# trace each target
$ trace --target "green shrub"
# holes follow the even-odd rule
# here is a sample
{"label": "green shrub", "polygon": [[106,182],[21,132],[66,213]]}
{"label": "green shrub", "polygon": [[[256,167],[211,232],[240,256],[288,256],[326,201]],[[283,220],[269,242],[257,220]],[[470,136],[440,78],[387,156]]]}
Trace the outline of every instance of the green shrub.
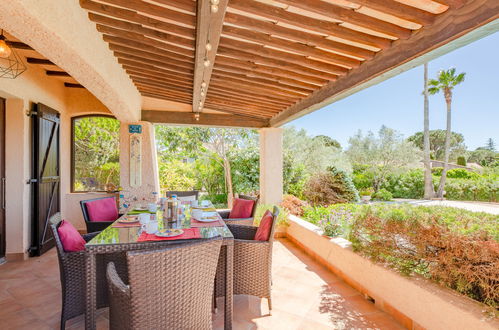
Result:
{"label": "green shrub", "polygon": [[366,188],[359,191],[359,195],[362,196],[372,196],[374,192],[374,189],[371,187],[367,188]]}
{"label": "green shrub", "polygon": [[387,190],[383,188],[374,193],[373,197],[375,200],[388,201],[392,200],[393,198],[393,197],[392,193]]}
{"label": "green shrub", "polygon": [[433,175],[440,176],[442,175],[443,169],[442,167],[435,167],[431,169]]}
{"label": "green shrub", "polygon": [[466,158],[463,156],[459,156],[457,159],[457,164],[462,166],[466,166],[467,165]]}
{"label": "green shrub", "polygon": [[353,182],[356,188],[359,190],[371,187],[373,186],[374,182],[372,173],[354,173],[352,177]]}
{"label": "green shrub", "polygon": [[412,169],[408,171],[399,175],[393,175],[389,177],[382,187],[388,191],[391,192],[394,198],[403,198],[418,199],[423,197],[424,193],[424,173],[422,169]]}
{"label": "green shrub", "polygon": [[495,202],[499,201],[499,180],[492,178],[480,178],[476,180],[447,178],[445,188],[445,198],[452,200],[465,200],[486,201]]}
{"label": "green shrub", "polygon": [[481,176],[480,175],[474,172],[469,171],[465,169],[461,169],[457,168],[459,169],[452,169],[448,170],[447,174],[447,178],[453,178],[472,179],[477,179]]}
{"label": "green shrub", "polygon": [[338,203],[354,202],[359,200],[358,192],[351,179],[346,172],[332,167],[326,172],[316,174],[310,178],[305,187],[304,195],[307,201],[308,201],[314,205],[328,205]]}

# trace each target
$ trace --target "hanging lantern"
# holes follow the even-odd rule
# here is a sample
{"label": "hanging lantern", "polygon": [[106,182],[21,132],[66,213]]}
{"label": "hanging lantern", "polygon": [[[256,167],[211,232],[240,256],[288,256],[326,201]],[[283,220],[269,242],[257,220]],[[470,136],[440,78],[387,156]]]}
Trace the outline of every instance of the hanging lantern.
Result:
{"label": "hanging lantern", "polygon": [[7,78],[14,79],[25,71],[26,67],[22,60],[22,59],[15,49],[11,48],[6,41],[6,39],[2,32],[0,35],[0,78]]}

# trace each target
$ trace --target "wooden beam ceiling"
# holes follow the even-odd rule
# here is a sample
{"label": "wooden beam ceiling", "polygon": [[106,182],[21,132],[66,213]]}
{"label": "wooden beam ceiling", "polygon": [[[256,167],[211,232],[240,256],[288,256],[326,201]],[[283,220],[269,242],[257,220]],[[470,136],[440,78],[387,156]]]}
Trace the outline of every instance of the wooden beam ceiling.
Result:
{"label": "wooden beam ceiling", "polygon": [[155,111],[153,110],[142,110],[142,121],[149,121],[154,123],[175,124],[195,125],[216,126],[238,127],[251,128],[259,128],[268,126],[268,120],[252,118],[246,116],[234,115],[223,115],[206,113],[202,113],[197,121],[193,113],[185,112]]}
{"label": "wooden beam ceiling", "polygon": [[197,12],[196,46],[195,55],[194,84],[192,93],[193,95],[192,108],[193,112],[201,112],[204,106],[207,93],[210,84],[212,72],[220,40],[224,17],[226,12],[228,0],[215,1],[209,1],[198,1]]}
{"label": "wooden beam ceiling", "polygon": [[[103,39],[143,96],[189,104],[195,112],[207,108],[226,113],[224,123],[231,115],[263,120],[265,125],[277,126],[329,102],[411,60],[426,53],[483,24],[498,12],[492,0],[412,0],[407,2],[396,0],[194,0],[80,0],[81,7],[88,11],[89,19],[94,22]],[[181,120],[192,123],[193,115],[175,115],[176,124]],[[65,75],[56,70],[48,69],[47,75]],[[218,11],[212,14],[210,7],[217,3]],[[475,13],[485,8],[489,11],[488,15]],[[207,51],[208,40],[212,50]]]}

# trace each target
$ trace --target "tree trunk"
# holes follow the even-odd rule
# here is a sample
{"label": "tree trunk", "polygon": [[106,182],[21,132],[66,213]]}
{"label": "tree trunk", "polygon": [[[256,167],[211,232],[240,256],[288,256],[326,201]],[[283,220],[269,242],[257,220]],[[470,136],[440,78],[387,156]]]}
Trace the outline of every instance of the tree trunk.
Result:
{"label": "tree trunk", "polygon": [[424,199],[432,199],[435,193],[433,185],[430,161],[430,147],[429,124],[429,109],[428,86],[428,63],[425,63],[424,66],[424,166],[425,170],[424,175]]}
{"label": "tree trunk", "polygon": [[446,135],[445,144],[444,161],[444,165],[441,178],[438,189],[437,194],[437,198],[443,198],[447,172],[448,168],[449,157],[450,151],[451,126],[451,106],[452,98],[447,92],[445,96],[447,108],[447,120]]}
{"label": "tree trunk", "polygon": [[232,208],[234,196],[233,189],[231,171],[230,161],[224,157],[223,162],[223,163],[227,192],[228,197],[227,198],[228,208]]}

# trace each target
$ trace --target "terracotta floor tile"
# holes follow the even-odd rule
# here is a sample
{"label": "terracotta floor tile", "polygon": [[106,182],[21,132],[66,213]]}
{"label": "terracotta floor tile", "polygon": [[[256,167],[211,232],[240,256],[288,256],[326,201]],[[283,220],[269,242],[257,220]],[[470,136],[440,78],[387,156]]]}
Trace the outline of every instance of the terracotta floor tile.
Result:
{"label": "terracotta floor tile", "polygon": [[[267,300],[252,296],[238,295],[234,297],[234,306],[233,329],[242,329],[302,330],[311,329],[345,329],[360,328],[401,329],[400,325],[365,299],[356,291],[289,241],[285,239],[280,239],[274,244],[273,259],[273,283],[272,300],[273,306],[272,315],[268,316],[268,307]],[[0,267],[0,312],[1,330],[20,329],[58,329],[60,325],[61,295],[58,262],[55,250],[51,250],[41,257],[31,258],[26,261],[6,263]],[[109,330],[108,309],[102,309],[97,312],[97,329]],[[213,317],[213,329],[223,329],[223,298],[218,299],[218,311]],[[66,329],[84,329],[84,317],[82,315],[66,322]]]}

